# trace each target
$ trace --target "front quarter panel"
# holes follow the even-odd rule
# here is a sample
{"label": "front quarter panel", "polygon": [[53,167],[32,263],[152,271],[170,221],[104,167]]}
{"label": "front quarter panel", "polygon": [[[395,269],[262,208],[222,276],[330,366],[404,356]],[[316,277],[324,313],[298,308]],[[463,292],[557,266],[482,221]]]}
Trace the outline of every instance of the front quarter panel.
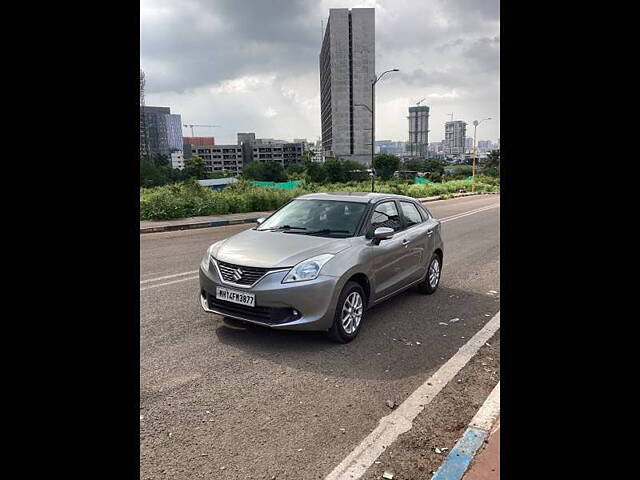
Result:
{"label": "front quarter panel", "polygon": [[370,283],[371,292],[374,292],[373,277],[371,270],[372,260],[372,251],[370,247],[371,241],[363,236],[352,238],[351,241],[352,245],[339,253],[326,264],[322,271],[322,275],[329,275],[339,278],[334,296],[337,303],[337,298],[347,282],[352,277],[357,274],[364,274],[368,279]]}

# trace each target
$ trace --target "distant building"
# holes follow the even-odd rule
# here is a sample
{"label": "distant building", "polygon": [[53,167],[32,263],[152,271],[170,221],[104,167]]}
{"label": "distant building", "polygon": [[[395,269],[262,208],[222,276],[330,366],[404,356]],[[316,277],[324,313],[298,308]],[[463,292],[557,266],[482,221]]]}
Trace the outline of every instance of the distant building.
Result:
{"label": "distant building", "polygon": [[[225,145],[203,144],[199,139],[196,143],[186,143],[183,145],[184,153],[184,158],[187,159],[196,156],[200,157],[205,163],[205,169],[209,172],[213,172],[225,170],[234,172],[241,175],[243,166],[243,151],[241,146],[235,145]],[[184,137],[192,141],[196,137]],[[201,138],[212,138],[210,137],[198,137]]]}
{"label": "distant building", "polygon": [[473,148],[473,138],[469,137],[466,137],[465,140],[465,151],[467,152],[471,152]]}
{"label": "distant building", "polygon": [[252,154],[252,161],[266,162],[268,161],[280,163],[285,169],[289,164],[301,163],[304,150],[304,143],[277,142],[257,142],[253,145]]}
{"label": "distant building", "polygon": [[375,153],[384,154],[389,154],[399,156],[405,155],[407,151],[407,142],[401,141],[382,140],[375,142]]}
{"label": "distant building", "polygon": [[314,155],[311,160],[316,163],[320,163],[324,162],[324,157],[323,152],[322,143],[321,139],[319,139],[315,142],[314,151]]}
{"label": "distant building", "polygon": [[407,117],[409,122],[409,140],[406,146],[406,154],[410,156],[425,158],[428,151],[428,130],[429,106],[415,106],[413,107],[409,107],[409,116]]}
{"label": "distant building", "polygon": [[179,150],[180,151],[175,151],[170,154],[171,158],[171,167],[175,169],[180,169],[181,171],[185,167],[183,151]]}
{"label": "distant building", "polygon": [[181,116],[178,114],[171,114],[169,107],[163,107],[143,106],[143,118],[146,128],[147,144],[150,155],[159,154],[169,157],[172,151],[181,150],[183,145]]}
{"label": "distant building", "polygon": [[375,75],[375,8],[331,8],[326,26],[320,54],[321,120],[323,150],[325,156],[358,161],[367,165],[371,158],[372,138],[371,123],[372,83]]}
{"label": "distant building", "polygon": [[461,155],[465,153],[466,123],[463,121],[451,121],[445,123],[445,153],[451,155]]}
{"label": "distant building", "polygon": [[477,143],[477,147],[479,152],[486,152],[491,150],[492,148],[492,142],[488,140],[484,140],[486,141],[478,141]]}
{"label": "distant building", "polygon": [[279,163],[284,167],[290,164],[301,162],[305,149],[308,147],[306,139],[297,139],[293,142],[289,142],[270,138],[256,138],[254,132],[248,133],[238,133],[237,138],[238,146],[242,153],[244,164],[247,164],[253,161],[275,161]]}
{"label": "distant building", "polygon": [[215,145],[215,138],[213,137],[183,137],[183,144],[198,145]]}

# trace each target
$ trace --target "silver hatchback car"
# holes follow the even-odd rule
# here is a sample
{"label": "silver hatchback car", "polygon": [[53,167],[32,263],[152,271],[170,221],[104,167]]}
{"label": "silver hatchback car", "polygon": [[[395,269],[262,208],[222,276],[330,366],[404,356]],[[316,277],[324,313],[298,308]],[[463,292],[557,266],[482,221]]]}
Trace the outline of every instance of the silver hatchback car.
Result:
{"label": "silver hatchback car", "polygon": [[202,308],[208,312],[277,329],[314,330],[327,331],[331,338],[339,342],[348,342],[355,338],[366,318],[367,309],[413,286],[423,293],[430,294],[436,290],[440,280],[443,262],[443,244],[439,223],[421,203],[409,197],[388,194],[347,192],[343,193],[319,193],[300,196],[285,205],[265,219],[259,219],[257,226],[215,243],[207,249],[200,265],[200,297]]}

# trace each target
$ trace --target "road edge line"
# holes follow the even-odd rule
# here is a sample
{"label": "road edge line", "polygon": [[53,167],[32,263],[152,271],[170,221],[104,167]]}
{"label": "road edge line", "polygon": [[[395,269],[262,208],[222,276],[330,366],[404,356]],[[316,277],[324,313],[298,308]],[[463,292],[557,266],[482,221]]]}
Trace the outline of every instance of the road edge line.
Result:
{"label": "road edge line", "polygon": [[469,424],[468,427],[460,439],[452,449],[443,463],[429,480],[458,480],[462,479],[486,439],[491,433],[492,428],[498,419],[500,414],[500,381],[499,381]]}
{"label": "road edge line", "polygon": [[413,421],[417,416],[458,373],[473,357],[477,352],[495,333],[500,327],[500,310],[484,326],[430,377],[402,402],[398,408],[388,415],[380,419],[376,428],[359,443],[323,480],[359,479],[366,471],[385,450],[389,446],[402,434],[411,429]]}

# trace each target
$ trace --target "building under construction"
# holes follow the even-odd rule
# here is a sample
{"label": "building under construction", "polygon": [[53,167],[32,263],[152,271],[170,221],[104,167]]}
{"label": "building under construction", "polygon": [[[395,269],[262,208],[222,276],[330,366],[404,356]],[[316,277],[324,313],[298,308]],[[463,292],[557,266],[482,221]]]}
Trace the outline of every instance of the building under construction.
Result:
{"label": "building under construction", "polygon": [[409,107],[409,116],[407,117],[409,122],[409,139],[406,145],[406,152],[409,156],[425,158],[428,153],[428,128],[429,106],[417,106]]}
{"label": "building under construction", "polygon": [[465,152],[466,124],[464,121],[457,120],[459,121],[450,121],[445,123],[445,153],[451,155],[463,155]]}

